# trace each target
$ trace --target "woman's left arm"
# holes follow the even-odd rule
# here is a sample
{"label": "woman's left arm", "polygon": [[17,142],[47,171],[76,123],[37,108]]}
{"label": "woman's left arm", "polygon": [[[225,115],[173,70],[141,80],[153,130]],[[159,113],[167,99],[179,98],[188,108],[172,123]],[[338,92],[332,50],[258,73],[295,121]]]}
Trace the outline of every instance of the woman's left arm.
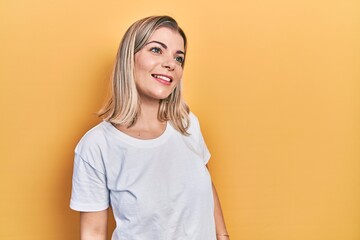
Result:
{"label": "woman's left arm", "polygon": [[224,219],[220,203],[214,184],[212,184],[213,195],[214,201],[214,215],[216,227],[216,232],[217,240],[226,240],[230,239],[226,228]]}

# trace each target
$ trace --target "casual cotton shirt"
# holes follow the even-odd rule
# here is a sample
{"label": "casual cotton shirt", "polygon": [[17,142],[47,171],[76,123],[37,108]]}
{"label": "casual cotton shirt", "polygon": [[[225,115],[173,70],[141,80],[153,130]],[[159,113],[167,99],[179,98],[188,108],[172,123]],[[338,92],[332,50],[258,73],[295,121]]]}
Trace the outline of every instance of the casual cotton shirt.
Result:
{"label": "casual cotton shirt", "polygon": [[190,112],[190,136],[185,136],[176,131],[169,122],[163,134],[157,138],[149,140],[141,140],[130,136],[116,129],[111,123],[104,121],[86,133],[75,149],[75,156],[72,193],[70,207],[78,211],[88,212],[105,210],[111,205],[116,222],[116,228],[113,233],[111,240],[215,240],[214,206],[211,179],[206,165],[210,157],[209,152],[202,136],[197,118]]}

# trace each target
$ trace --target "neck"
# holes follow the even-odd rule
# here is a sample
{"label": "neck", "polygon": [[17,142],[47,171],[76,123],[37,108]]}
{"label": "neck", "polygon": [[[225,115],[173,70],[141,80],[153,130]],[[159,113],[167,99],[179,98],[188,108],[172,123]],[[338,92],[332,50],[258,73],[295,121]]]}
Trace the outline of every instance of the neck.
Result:
{"label": "neck", "polygon": [[159,124],[158,115],[159,105],[159,101],[150,101],[142,100],[140,106],[141,111],[137,119],[137,121],[135,125],[139,125],[145,127],[152,127]]}
{"label": "neck", "polygon": [[152,139],[158,137],[165,131],[166,127],[166,122],[160,122],[157,117],[159,108],[159,101],[143,101],[142,99],[140,106],[141,110],[136,122],[133,126],[129,128],[124,125],[118,125],[117,128],[121,131],[127,134],[136,138],[143,139]]}

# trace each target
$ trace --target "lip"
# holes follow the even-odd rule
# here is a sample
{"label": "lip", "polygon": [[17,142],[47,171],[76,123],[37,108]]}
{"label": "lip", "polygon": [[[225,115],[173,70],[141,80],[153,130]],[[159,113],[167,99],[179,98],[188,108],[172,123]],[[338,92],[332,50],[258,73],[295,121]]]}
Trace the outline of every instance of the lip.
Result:
{"label": "lip", "polygon": [[161,74],[151,74],[152,77],[159,82],[166,85],[170,85],[171,84],[173,80],[172,76]]}

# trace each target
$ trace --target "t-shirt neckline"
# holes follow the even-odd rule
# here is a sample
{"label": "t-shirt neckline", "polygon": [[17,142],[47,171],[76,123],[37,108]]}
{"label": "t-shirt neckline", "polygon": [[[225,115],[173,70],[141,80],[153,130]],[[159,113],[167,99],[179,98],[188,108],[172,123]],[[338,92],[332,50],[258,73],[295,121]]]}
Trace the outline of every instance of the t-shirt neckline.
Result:
{"label": "t-shirt neckline", "polygon": [[108,121],[104,120],[102,123],[108,131],[112,134],[116,136],[116,138],[122,141],[127,144],[137,147],[144,148],[154,147],[157,146],[164,144],[168,138],[174,130],[168,120],[166,123],[166,127],[163,133],[159,136],[155,138],[151,139],[141,139],[133,137],[119,130]]}

